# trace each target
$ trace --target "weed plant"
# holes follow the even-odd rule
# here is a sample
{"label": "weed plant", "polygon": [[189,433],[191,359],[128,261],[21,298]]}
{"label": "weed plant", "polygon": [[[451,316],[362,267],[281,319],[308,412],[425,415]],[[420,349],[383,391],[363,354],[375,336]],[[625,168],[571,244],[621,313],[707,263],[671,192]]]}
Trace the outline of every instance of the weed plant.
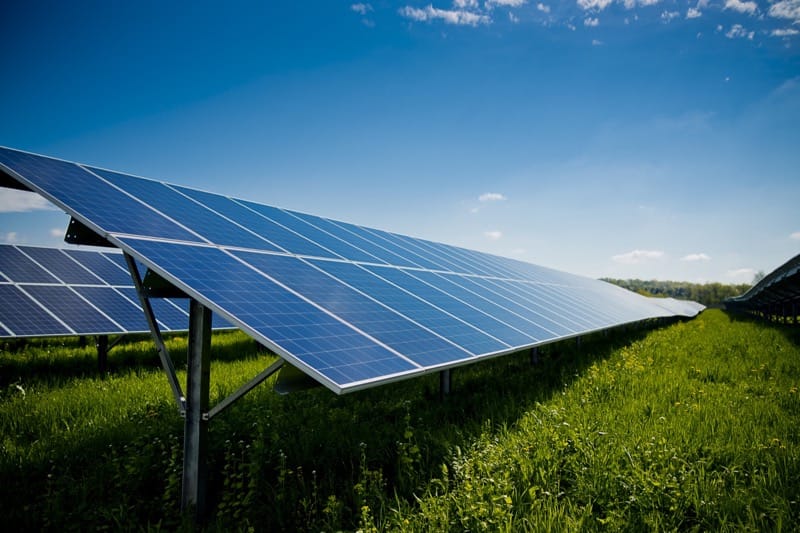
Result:
{"label": "weed plant", "polygon": [[[509,356],[453,370],[453,394],[440,401],[436,375],[339,397],[321,388],[284,396],[273,394],[269,380],[211,422],[208,530],[303,531],[361,531],[793,530],[800,521],[800,350],[797,329],[736,319],[712,309],[696,319],[650,330],[624,330],[545,347],[536,366],[525,355]],[[152,344],[146,338],[120,344],[110,353],[108,374],[97,374],[94,347],[82,347],[73,339],[34,341],[16,350],[10,347],[0,355],[0,504],[5,530],[190,529],[179,510],[182,424]],[[257,352],[255,343],[239,332],[214,334],[211,404],[229,394],[275,359]],[[177,336],[166,341],[180,368],[185,362],[186,338]]]}

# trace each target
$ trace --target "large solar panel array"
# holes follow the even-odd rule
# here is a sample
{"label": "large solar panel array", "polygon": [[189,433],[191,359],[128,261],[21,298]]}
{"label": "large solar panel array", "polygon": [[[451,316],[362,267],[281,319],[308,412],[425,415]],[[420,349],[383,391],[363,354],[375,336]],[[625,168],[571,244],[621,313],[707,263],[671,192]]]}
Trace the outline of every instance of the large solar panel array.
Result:
{"label": "large solar panel array", "polygon": [[697,309],[673,309],[613,285],[515,260],[146,179],[0,147],[0,167],[10,179],[46,197],[98,235],[132,255],[181,290],[224,317],[292,364],[335,392],[342,393],[450,367],[644,319],[696,314]]}
{"label": "large solar panel array", "polygon": [[[0,244],[0,338],[39,337],[81,335],[104,335],[148,332],[149,330],[130,275],[122,255],[117,250],[99,251],[38,247]],[[154,299],[152,303],[161,331],[185,331],[188,326],[187,299]]]}

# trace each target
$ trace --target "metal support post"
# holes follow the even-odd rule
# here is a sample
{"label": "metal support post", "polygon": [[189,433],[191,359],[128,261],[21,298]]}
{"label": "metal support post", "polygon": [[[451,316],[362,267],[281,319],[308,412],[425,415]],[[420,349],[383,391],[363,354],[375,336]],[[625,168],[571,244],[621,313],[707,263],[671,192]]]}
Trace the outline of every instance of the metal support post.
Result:
{"label": "metal support post", "polygon": [[182,495],[181,508],[184,513],[194,511],[195,522],[201,522],[205,516],[207,465],[207,446],[210,369],[210,347],[212,314],[210,310],[191,298],[190,307],[187,366],[186,406],[184,428],[184,449]]}
{"label": "metal support post", "polygon": [[538,347],[532,347],[530,350],[530,363],[531,365],[535,365],[539,363],[539,354]]}
{"label": "metal support post", "polygon": [[109,342],[108,335],[100,335],[96,337],[95,342],[96,347],[98,356],[98,369],[101,374],[105,373],[107,370],[107,363],[109,346]]}
{"label": "metal support post", "polygon": [[580,349],[582,340],[582,338],[581,336],[577,336],[576,339],[576,348]]}
{"label": "metal support post", "polygon": [[124,255],[126,261],[143,310],[163,367],[171,387],[176,402],[181,413],[184,414],[185,404],[185,399],[177,378],[174,366],[168,351],[162,337],[150,303],[145,291],[139,272],[134,259],[126,253]]}
{"label": "metal support post", "polygon": [[449,395],[451,388],[451,372],[449,368],[444,370],[440,371],[440,395],[441,399],[445,399],[447,395]]}

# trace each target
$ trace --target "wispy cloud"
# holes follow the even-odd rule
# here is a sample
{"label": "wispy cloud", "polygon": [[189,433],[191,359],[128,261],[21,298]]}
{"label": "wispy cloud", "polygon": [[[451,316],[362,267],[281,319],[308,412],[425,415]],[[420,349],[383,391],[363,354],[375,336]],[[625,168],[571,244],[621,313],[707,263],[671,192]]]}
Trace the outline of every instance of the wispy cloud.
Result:
{"label": "wispy cloud", "polygon": [[527,0],[486,0],[485,5],[489,10],[496,6],[515,7],[519,7],[527,3]]}
{"label": "wispy cloud", "polygon": [[596,39],[593,39],[591,42],[592,46],[600,46],[604,45],[604,42],[600,40]]}
{"label": "wispy cloud", "polygon": [[502,201],[507,200],[507,197],[501,193],[489,192],[480,195],[477,199],[481,202],[487,202]]}
{"label": "wispy cloud", "polygon": [[479,7],[478,0],[454,0],[453,5],[460,9],[476,9]]}
{"label": "wispy cloud", "polygon": [[40,195],[31,192],[12,189],[2,189],[0,192],[0,213],[26,212],[40,210],[55,210],[58,209]]}
{"label": "wispy cloud", "polygon": [[504,234],[500,231],[496,230],[491,230],[493,231],[486,231],[484,232],[484,236],[485,236],[491,240],[495,241],[501,239],[503,235]]}
{"label": "wispy cloud", "polygon": [[704,261],[702,262],[710,261],[711,257],[704,253],[695,253],[693,254],[689,254],[681,258],[681,261],[692,262],[697,262]]}
{"label": "wispy cloud", "polygon": [[790,239],[796,240],[800,240],[800,231],[798,231],[790,234]]}
{"label": "wispy cloud", "polygon": [[402,16],[416,21],[427,22],[439,19],[448,24],[456,25],[475,26],[491,23],[491,19],[486,15],[469,11],[462,9],[457,9],[451,10],[435,8],[430,4],[426,7],[421,9],[408,6],[402,8],[398,11]]}
{"label": "wispy cloud", "polygon": [[537,3],[536,7],[538,11],[545,13],[550,13],[551,9],[550,6],[542,3]]}
{"label": "wispy cloud", "polygon": [[698,9],[689,7],[686,14],[686,19],[693,19],[698,18],[702,16],[702,12]]}
{"label": "wispy cloud", "polygon": [[742,38],[746,38],[753,41],[754,35],[754,31],[749,31],[745,29],[742,25],[738,24],[734,24],[725,35],[728,39]]}
{"label": "wispy cloud", "polygon": [[371,5],[367,3],[357,3],[350,5],[350,9],[363,16],[370,12],[374,10]]}
{"label": "wispy cloud", "polygon": [[9,244],[13,244],[17,242],[18,240],[18,236],[17,232],[11,231],[13,232],[7,232],[4,236],[4,242]]}
{"label": "wispy cloud", "polygon": [[724,9],[727,10],[729,9],[741,13],[745,13],[750,15],[754,15],[758,11],[758,6],[756,2],[752,1],[730,0],[725,1]]}
{"label": "wispy cloud", "polygon": [[595,17],[594,18],[590,17],[587,17],[584,21],[584,26],[591,27],[597,27],[599,24],[599,18]]}
{"label": "wispy cloud", "polygon": [[795,24],[800,24],[800,0],[780,0],[780,1],[773,3],[770,7],[768,12],[769,16],[777,18],[783,18],[793,20]]}
{"label": "wispy cloud", "polygon": [[680,15],[681,14],[677,11],[663,11],[660,16],[662,22],[667,23],[671,22],[674,19],[679,17]]}
{"label": "wispy cloud", "polygon": [[778,37],[789,37],[799,35],[800,31],[792,28],[779,28],[781,29],[776,29],[771,32],[771,36]]}
{"label": "wispy cloud", "polygon": [[602,11],[611,4],[614,0],[577,0],[578,6],[585,10],[591,10]]}
{"label": "wispy cloud", "polygon": [[639,264],[648,261],[661,259],[664,255],[664,251],[654,250],[638,250],[612,256],[612,260],[618,263],[625,264]]}
{"label": "wispy cloud", "polygon": [[751,279],[756,273],[755,269],[751,268],[741,268],[737,269],[734,269],[727,272],[728,277],[740,280],[743,279]]}

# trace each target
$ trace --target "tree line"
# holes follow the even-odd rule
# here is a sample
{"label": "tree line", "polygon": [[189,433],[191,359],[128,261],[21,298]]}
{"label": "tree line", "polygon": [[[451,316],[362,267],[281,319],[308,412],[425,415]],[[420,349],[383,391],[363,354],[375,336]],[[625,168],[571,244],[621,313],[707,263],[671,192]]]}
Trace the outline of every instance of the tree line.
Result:
{"label": "tree line", "polygon": [[725,284],[716,282],[700,284],[687,282],[629,279],[621,279],[603,278],[602,280],[608,282],[649,297],[669,297],[680,299],[696,301],[708,307],[721,307],[722,303],[726,298],[742,294],[750,288],[751,284]]}

